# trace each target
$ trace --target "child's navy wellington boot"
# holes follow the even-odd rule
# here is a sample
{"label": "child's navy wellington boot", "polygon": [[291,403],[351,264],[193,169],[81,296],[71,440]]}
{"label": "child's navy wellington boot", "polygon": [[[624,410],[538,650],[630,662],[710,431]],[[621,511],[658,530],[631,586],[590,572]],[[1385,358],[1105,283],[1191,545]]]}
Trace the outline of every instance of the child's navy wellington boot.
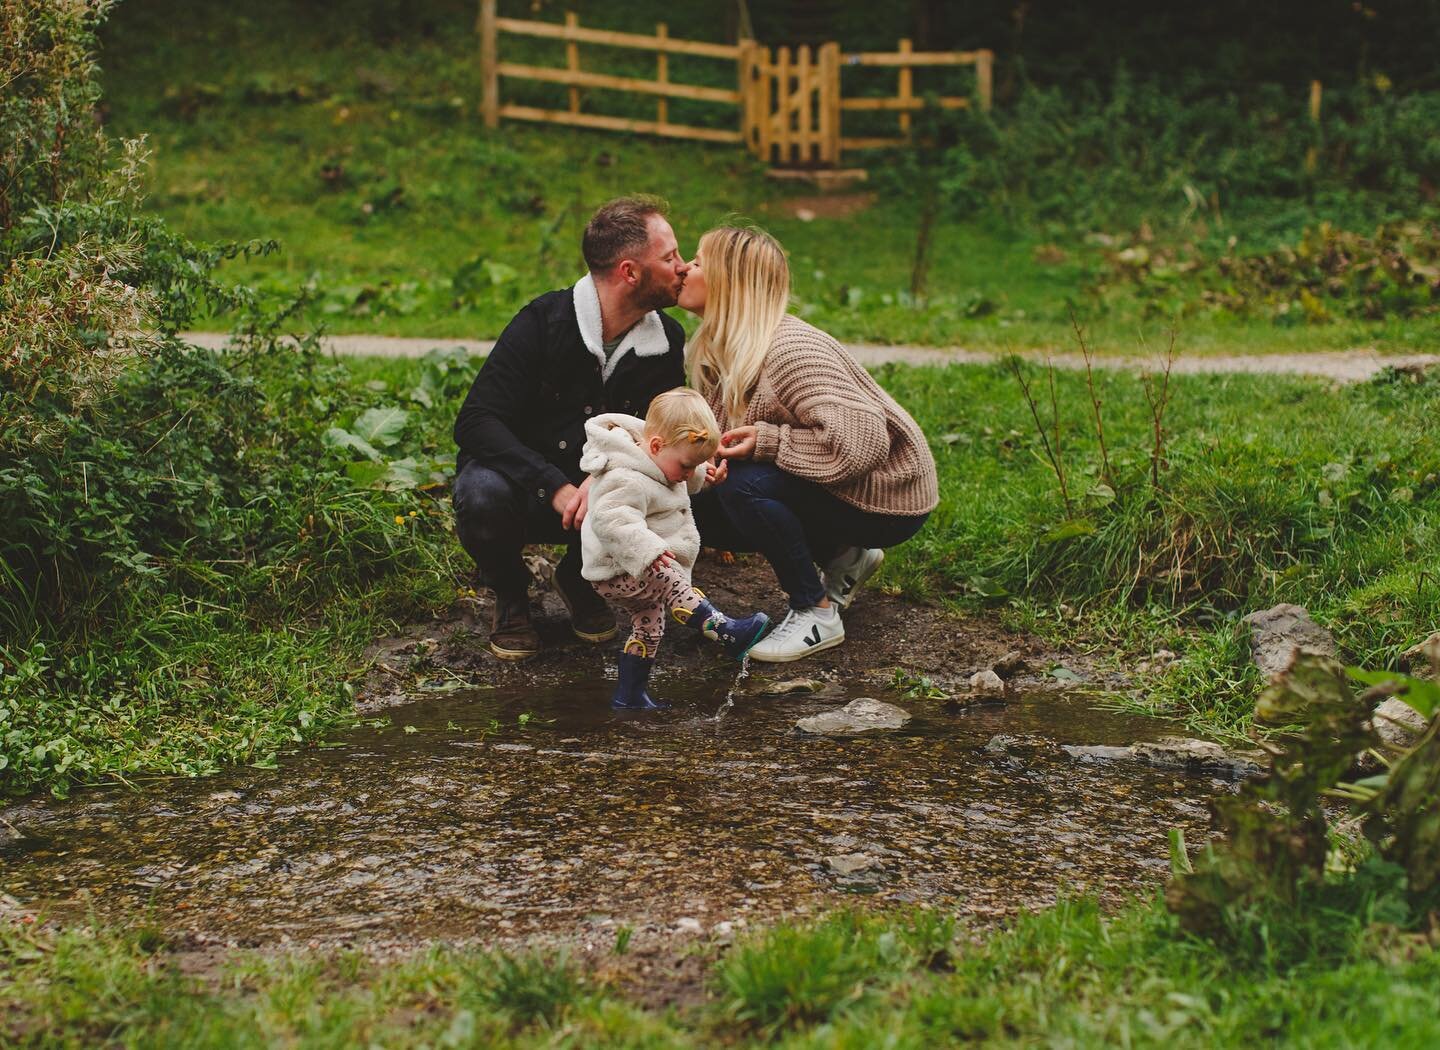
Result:
{"label": "child's navy wellington boot", "polygon": [[692,612],[678,607],[671,612],[678,621],[699,631],[707,638],[720,642],[726,653],[734,659],[742,660],[749,651],[766,633],[770,625],[770,618],[764,612],[757,612],[743,618],[730,618],[721,613],[706,599],[702,597],[700,603]]}
{"label": "child's navy wellington boot", "polygon": [[656,700],[648,694],[648,682],[655,663],[655,658],[641,655],[628,649],[619,656],[619,678],[616,689],[612,697],[612,708],[627,710],[668,710],[671,705]]}

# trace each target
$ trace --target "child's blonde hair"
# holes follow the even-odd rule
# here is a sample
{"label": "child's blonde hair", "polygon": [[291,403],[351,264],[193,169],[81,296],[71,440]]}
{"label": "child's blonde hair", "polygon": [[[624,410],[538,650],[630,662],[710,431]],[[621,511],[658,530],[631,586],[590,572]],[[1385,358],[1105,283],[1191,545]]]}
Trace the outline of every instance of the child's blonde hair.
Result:
{"label": "child's blonde hair", "polygon": [[704,398],[694,389],[678,387],[659,394],[651,402],[643,424],[646,436],[659,436],[665,447],[680,445],[700,450],[707,460],[718,450],[721,436],[717,420]]}

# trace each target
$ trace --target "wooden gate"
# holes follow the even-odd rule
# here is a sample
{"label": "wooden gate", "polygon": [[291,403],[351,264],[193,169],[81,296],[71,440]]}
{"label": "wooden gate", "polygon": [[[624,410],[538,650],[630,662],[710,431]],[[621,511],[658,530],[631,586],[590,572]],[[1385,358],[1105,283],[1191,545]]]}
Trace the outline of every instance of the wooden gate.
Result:
{"label": "wooden gate", "polygon": [[837,42],[824,43],[813,51],[809,46],[775,48],[773,55],[770,49],[747,41],[740,56],[743,134],[748,149],[765,162],[781,165],[834,165],[840,160],[840,50]]}

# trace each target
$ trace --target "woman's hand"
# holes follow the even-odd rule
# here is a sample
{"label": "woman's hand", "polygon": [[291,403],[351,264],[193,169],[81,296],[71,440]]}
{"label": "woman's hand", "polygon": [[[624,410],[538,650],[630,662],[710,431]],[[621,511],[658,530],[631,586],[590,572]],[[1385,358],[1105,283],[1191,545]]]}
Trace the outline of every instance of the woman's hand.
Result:
{"label": "woman's hand", "polygon": [[705,479],[707,485],[717,485],[723,483],[728,476],[728,460],[721,459],[718,464],[711,462],[705,462]]}
{"label": "woman's hand", "polygon": [[720,447],[716,453],[722,460],[734,458],[739,459],[750,459],[755,451],[758,435],[758,428],[752,425],[735,428],[722,435]]}
{"label": "woman's hand", "polygon": [[674,560],[675,556],[673,552],[666,550],[657,557],[650,567],[651,571],[658,571],[672,564]]}

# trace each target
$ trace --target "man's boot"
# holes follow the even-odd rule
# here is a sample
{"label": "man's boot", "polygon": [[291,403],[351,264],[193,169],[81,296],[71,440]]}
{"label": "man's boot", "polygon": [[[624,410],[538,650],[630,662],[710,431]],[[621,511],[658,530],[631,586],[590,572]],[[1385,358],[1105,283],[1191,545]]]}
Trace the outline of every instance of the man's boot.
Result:
{"label": "man's boot", "polygon": [[698,631],[704,636],[721,644],[727,654],[737,660],[742,660],[752,647],[764,636],[770,625],[769,617],[763,612],[757,612],[743,618],[729,618],[719,611],[701,594],[701,602],[693,611],[679,607],[672,609],[672,614],[677,621]]}
{"label": "man's boot", "polygon": [[619,678],[612,700],[612,707],[621,710],[667,710],[671,705],[656,700],[648,694],[648,682],[655,663],[654,657],[642,655],[644,647],[633,642],[627,645],[627,650],[619,657]]}
{"label": "man's boot", "polygon": [[534,626],[528,596],[523,592],[519,595],[502,595],[497,591],[489,643],[490,651],[501,660],[520,661],[532,658],[540,652],[541,646],[539,635]]}
{"label": "man's boot", "polygon": [[584,642],[598,643],[613,639],[618,633],[614,612],[581,574],[581,560],[577,543],[562,558],[555,571],[553,579],[556,590],[569,613],[573,633]]}

